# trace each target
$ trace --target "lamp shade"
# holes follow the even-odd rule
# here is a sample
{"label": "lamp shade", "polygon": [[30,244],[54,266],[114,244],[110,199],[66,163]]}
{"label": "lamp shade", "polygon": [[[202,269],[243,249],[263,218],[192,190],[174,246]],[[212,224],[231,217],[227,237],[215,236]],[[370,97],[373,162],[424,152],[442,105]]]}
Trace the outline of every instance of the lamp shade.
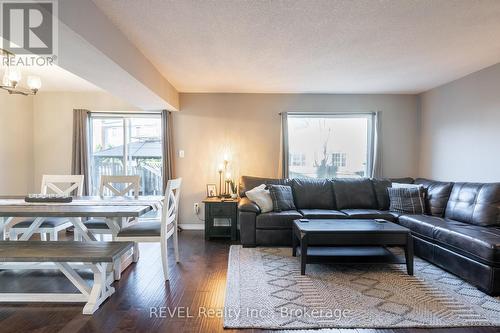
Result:
{"label": "lamp shade", "polygon": [[9,72],[9,68],[7,67],[4,74],[2,78],[2,85],[5,86],[10,86]]}
{"label": "lamp shade", "polygon": [[33,90],[38,90],[40,89],[42,84],[41,81],[40,77],[36,76],[28,76],[27,81],[28,87]]}
{"label": "lamp shade", "polygon": [[12,68],[11,67],[8,73],[8,78],[11,83],[14,82],[18,83],[21,79],[21,73],[18,69]]}

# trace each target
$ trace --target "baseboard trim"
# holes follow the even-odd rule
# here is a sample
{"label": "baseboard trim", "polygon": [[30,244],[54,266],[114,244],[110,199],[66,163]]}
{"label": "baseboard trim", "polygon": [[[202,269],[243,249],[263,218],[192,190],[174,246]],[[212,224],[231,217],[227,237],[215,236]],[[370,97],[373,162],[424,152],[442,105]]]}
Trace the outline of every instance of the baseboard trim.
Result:
{"label": "baseboard trim", "polygon": [[179,224],[179,227],[184,230],[204,230],[204,224],[197,223],[193,223],[191,224]]}

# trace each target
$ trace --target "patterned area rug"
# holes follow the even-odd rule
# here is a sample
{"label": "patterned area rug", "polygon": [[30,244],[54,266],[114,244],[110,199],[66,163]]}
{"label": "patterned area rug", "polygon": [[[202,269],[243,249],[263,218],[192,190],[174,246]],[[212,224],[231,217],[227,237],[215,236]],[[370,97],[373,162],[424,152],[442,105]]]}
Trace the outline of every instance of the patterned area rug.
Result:
{"label": "patterned area rug", "polygon": [[226,290],[224,327],[229,328],[299,329],[318,328],[371,328],[500,326],[500,297],[490,297],[457,277],[419,258],[415,258],[415,276],[408,276],[404,265],[385,264],[371,265],[338,265],[314,264],[308,265],[306,275],[301,277],[299,258],[291,257],[291,248],[243,248],[239,246],[232,246],[230,250]]}

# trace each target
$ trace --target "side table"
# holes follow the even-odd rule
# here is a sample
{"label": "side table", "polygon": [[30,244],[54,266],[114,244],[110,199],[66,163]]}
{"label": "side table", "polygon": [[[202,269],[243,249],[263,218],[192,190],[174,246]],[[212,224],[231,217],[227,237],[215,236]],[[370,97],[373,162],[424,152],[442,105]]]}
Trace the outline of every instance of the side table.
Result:
{"label": "side table", "polygon": [[207,197],[203,202],[205,205],[205,238],[206,240],[217,237],[226,237],[236,241],[237,237],[237,210],[239,199],[223,199],[216,197]]}

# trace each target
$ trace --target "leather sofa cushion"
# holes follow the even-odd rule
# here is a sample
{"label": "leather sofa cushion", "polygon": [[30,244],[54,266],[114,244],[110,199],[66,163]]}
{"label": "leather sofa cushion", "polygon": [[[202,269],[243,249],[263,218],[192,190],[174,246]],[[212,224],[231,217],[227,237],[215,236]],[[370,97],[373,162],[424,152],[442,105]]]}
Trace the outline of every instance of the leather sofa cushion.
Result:
{"label": "leather sofa cushion", "polygon": [[335,210],[315,209],[300,209],[299,212],[305,217],[303,218],[314,219],[344,219],[349,217],[344,213],[340,211]]}
{"label": "leather sofa cushion", "polygon": [[255,231],[256,239],[257,241],[255,245],[260,246],[274,246],[272,247],[281,246],[292,247],[292,229],[281,229],[277,230],[267,229],[256,229]]}
{"label": "leather sofa cushion", "polygon": [[500,183],[454,183],[452,191],[445,212],[445,217],[462,222],[483,226],[500,226]]}
{"label": "leather sofa cushion", "polygon": [[390,199],[388,193],[387,188],[391,187],[392,182],[388,179],[372,179],[373,187],[375,192],[378,205],[378,209],[384,210],[388,210],[390,205]]}
{"label": "leather sofa cushion", "polygon": [[430,239],[434,239],[434,230],[436,226],[446,225],[447,220],[442,218],[432,216],[422,215],[401,215],[398,220],[399,224],[409,229],[413,232],[419,235],[424,236]]}
{"label": "leather sofa cushion", "polygon": [[274,212],[265,213],[257,215],[256,220],[256,229],[288,229],[292,228],[292,220],[299,219],[303,217],[298,211],[288,210],[290,211]]}
{"label": "leather sofa cushion", "polygon": [[242,198],[241,198],[239,203],[238,206],[239,211],[249,212],[256,213],[260,213],[261,210],[260,209],[258,205],[246,197]]}
{"label": "leather sofa cushion", "polygon": [[393,216],[395,222],[397,222],[400,216],[404,215],[405,214],[401,212],[387,211],[382,211],[385,213],[389,214]]}
{"label": "leather sofa cushion", "polygon": [[473,257],[491,263],[500,263],[500,228],[475,226],[470,224],[449,219],[423,215],[404,215],[399,218],[399,224],[408,228],[414,233],[432,240],[445,247],[469,257]]}
{"label": "leather sofa cushion", "polygon": [[414,179],[410,177],[402,177],[400,178],[390,178],[390,181],[394,183],[407,184],[412,184],[414,183]]}
{"label": "leather sofa cushion", "polygon": [[327,179],[293,179],[292,184],[295,204],[298,209],[335,209],[335,201],[333,191],[332,182]]}
{"label": "leather sofa cushion", "polygon": [[335,178],[333,182],[334,193],[336,201],[336,206],[338,210],[349,209],[377,209],[378,205],[371,179],[366,179],[348,178],[344,179],[340,178]]}
{"label": "leather sofa cushion", "polygon": [[449,223],[436,227],[434,233],[434,239],[445,246],[465,255],[474,256],[488,262],[497,264],[500,263],[500,228],[492,227],[481,227],[459,222]]}
{"label": "leather sofa cushion", "polygon": [[266,184],[281,185],[291,186],[291,179],[283,179],[267,178],[248,176],[241,176],[240,180],[239,189],[239,193],[241,198],[246,197],[245,192],[254,188],[262,184]]}
{"label": "leather sofa cushion", "polygon": [[374,209],[345,209],[341,212],[346,214],[349,218],[354,219],[382,219],[394,222],[396,219],[394,215],[387,211],[382,211]]}
{"label": "leather sofa cushion", "polygon": [[444,215],[445,209],[453,187],[453,183],[449,182],[442,182],[430,180],[422,178],[417,178],[414,183],[423,186],[426,192],[425,200],[426,208],[426,214],[434,216],[443,217]]}

